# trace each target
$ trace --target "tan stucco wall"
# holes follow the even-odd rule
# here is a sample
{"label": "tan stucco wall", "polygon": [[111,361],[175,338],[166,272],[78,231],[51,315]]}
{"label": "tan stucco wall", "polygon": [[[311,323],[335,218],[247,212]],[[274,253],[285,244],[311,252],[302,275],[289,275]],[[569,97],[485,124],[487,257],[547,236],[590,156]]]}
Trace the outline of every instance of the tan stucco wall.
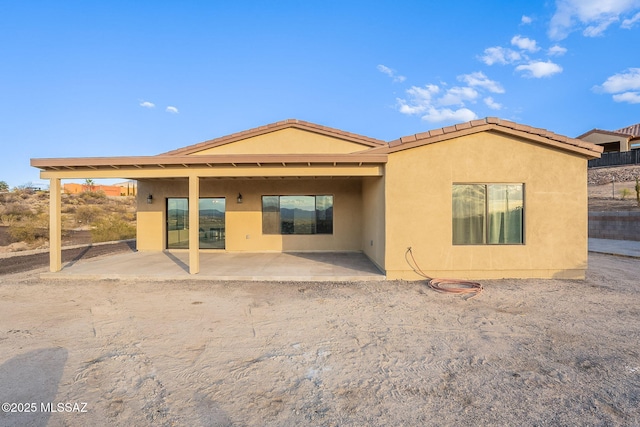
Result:
{"label": "tan stucco wall", "polygon": [[363,251],[380,269],[384,271],[385,259],[385,183],[384,177],[375,178],[365,177],[362,183],[362,245]]}
{"label": "tan stucco wall", "polygon": [[630,151],[629,143],[629,139],[625,137],[618,137],[611,135],[602,133],[592,133],[592,134],[585,136],[582,140],[596,144],[604,144],[614,142],[620,142],[620,151]]}
{"label": "tan stucco wall", "polygon": [[[492,132],[484,132],[390,154],[386,168],[385,189],[386,196],[385,211],[386,230],[385,267],[388,279],[419,279],[409,268],[404,257],[407,247],[411,246],[419,266],[432,277],[483,278],[553,277],[582,278],[587,266],[587,213],[586,158]],[[452,241],[452,183],[525,183],[525,245],[453,246]]]}
{"label": "tan stucco wall", "polygon": [[[221,179],[204,179],[200,181],[200,197],[226,197],[226,251],[360,251],[362,239],[362,185],[361,178],[319,178],[317,179],[258,179],[254,180],[240,179],[231,180]],[[261,195],[334,195],[334,231],[332,235],[262,235],[262,214]],[[139,180],[137,245],[140,251],[159,251],[166,249],[166,197],[188,197],[188,180],[183,180]],[[147,194],[153,194],[153,205],[146,204]],[[238,192],[243,195],[243,204],[237,204]]]}
{"label": "tan stucco wall", "polygon": [[193,155],[230,154],[330,154],[351,153],[364,150],[371,147],[341,139],[293,128],[289,128],[246,139],[200,151]]}

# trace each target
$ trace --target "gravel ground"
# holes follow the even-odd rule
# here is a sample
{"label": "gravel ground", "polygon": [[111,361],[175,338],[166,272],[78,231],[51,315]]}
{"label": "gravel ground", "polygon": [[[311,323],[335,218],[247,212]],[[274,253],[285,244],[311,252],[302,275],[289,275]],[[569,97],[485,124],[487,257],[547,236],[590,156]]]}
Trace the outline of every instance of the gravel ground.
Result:
{"label": "gravel ground", "polygon": [[[4,254],[0,254],[0,282],[3,275],[32,270],[49,265],[49,254],[48,250],[38,250],[34,251],[29,251]],[[100,256],[133,251],[135,250],[135,241],[120,241],[118,242],[113,242],[69,248],[63,248],[62,253],[62,261],[63,263]]]}
{"label": "gravel ground", "polygon": [[87,425],[140,426],[330,426],[591,425],[640,425],[640,259],[590,254],[587,280],[484,280],[485,292],[472,299],[433,292],[420,282],[314,283],[95,281],[46,282],[38,277],[42,269],[0,277],[0,402],[16,403],[15,409],[37,408],[30,413],[0,412],[0,425],[83,426]]}

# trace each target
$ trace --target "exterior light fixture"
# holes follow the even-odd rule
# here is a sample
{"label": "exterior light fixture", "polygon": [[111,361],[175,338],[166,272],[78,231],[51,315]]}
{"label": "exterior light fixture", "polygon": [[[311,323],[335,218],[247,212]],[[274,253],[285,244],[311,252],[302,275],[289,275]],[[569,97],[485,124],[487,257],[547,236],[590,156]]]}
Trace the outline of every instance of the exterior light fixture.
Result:
{"label": "exterior light fixture", "polygon": [[147,200],[147,204],[152,204],[153,202],[153,198],[152,194],[149,194],[147,197],[146,202]]}
{"label": "exterior light fixture", "polygon": [[243,197],[241,193],[239,193],[237,199],[237,203],[240,204],[243,202]]}

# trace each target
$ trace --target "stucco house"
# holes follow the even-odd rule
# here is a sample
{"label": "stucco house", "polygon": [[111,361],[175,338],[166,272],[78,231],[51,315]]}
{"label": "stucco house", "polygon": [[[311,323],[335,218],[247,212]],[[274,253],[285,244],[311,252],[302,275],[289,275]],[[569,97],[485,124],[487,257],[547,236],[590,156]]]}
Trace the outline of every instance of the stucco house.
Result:
{"label": "stucco house", "polygon": [[598,129],[593,129],[577,137],[578,139],[596,144],[602,146],[605,152],[627,152],[633,149],[640,149],[640,123],[632,125],[613,131]]}
{"label": "stucco house", "polygon": [[390,279],[419,279],[404,259],[409,246],[423,271],[437,277],[475,278],[583,278],[587,267],[587,160],[601,156],[601,146],[497,118],[486,118],[404,137],[388,142],[298,120],[287,120],[196,144],[154,156],[128,157],[32,159],[31,163],[51,185],[51,271],[60,271],[60,179],[123,178],[138,179],[137,249],[141,251],[189,251],[189,272],[199,273],[200,253],[205,251],[252,252],[283,251],[361,251]]}

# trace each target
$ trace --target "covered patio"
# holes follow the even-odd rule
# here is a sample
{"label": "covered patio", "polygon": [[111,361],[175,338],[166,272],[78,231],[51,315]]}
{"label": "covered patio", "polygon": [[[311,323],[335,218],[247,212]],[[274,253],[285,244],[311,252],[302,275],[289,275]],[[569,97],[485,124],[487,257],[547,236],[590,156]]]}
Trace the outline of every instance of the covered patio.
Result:
{"label": "covered patio", "polygon": [[50,279],[69,280],[109,280],[107,279],[170,281],[200,280],[261,281],[329,281],[333,282],[358,281],[385,281],[385,277],[364,254],[355,252],[345,252],[285,253],[281,252],[263,253],[246,253],[202,252],[200,256],[200,273],[195,275],[189,273],[189,251],[165,251],[163,252],[133,252],[98,258],[74,261],[63,265],[61,271],[44,273],[42,277]]}

